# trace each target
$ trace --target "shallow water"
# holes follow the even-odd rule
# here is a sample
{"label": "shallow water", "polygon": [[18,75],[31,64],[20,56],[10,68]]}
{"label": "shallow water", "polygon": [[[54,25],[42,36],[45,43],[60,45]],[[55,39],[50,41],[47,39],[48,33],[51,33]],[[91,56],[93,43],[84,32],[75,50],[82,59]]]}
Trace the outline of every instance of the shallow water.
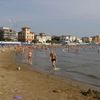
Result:
{"label": "shallow water", "polygon": [[[56,51],[57,55],[57,67],[61,68],[59,69],[61,70],[54,71],[50,61],[49,54],[50,54],[50,50],[48,49],[49,50],[39,49],[34,49],[33,52],[32,58],[33,56],[32,65],[33,69],[35,69],[41,71],[46,72],[50,74],[57,75],[67,78],[68,78],[82,82],[93,85],[94,86],[100,88],[100,53],[97,52],[97,51],[99,47],[92,48],[88,49],[90,48],[81,48],[80,47],[79,52],[75,52],[77,51],[75,49],[71,50],[68,53],[68,49],[63,47],[61,48],[55,48],[54,50]],[[19,60],[20,62],[23,57],[20,55],[18,55]],[[25,62],[26,64],[26,61]]]}
{"label": "shallow water", "polygon": [[58,49],[56,48],[55,50],[57,54],[57,67],[58,67],[61,69],[57,71],[54,71],[51,65],[51,63],[49,57],[49,50],[44,50],[40,49],[36,50],[33,51],[33,60],[32,67],[37,70],[43,71],[51,74],[58,75],[62,76],[63,77],[72,79],[86,83],[90,84],[97,87],[100,87],[100,54],[97,53],[97,49],[99,48],[93,48],[89,49],[89,48],[84,49],[80,49],[78,53],[75,53],[75,50],[72,50],[68,52],[66,48],[58,48]]}

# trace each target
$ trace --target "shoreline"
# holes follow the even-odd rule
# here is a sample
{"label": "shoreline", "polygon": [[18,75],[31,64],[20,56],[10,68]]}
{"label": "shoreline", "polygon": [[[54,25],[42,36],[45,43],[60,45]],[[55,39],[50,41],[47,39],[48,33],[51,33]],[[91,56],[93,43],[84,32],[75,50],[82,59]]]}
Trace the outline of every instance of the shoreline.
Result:
{"label": "shoreline", "polygon": [[[46,73],[37,71],[32,68],[30,68],[32,67],[27,65],[29,64],[25,64],[19,63],[18,65],[15,59],[15,54],[13,50],[14,49],[9,49],[11,50],[5,50],[4,52],[0,52],[0,88],[0,100],[12,100],[17,97],[15,96],[20,96],[21,100],[98,100],[98,99],[100,96],[100,95],[99,91],[94,90],[92,86],[82,83],[68,79],[63,78],[58,76],[51,75]],[[21,70],[19,72],[17,69],[18,66],[21,66]],[[97,92],[94,94],[94,92],[93,91]],[[87,93],[85,96],[84,93]],[[98,96],[96,95],[96,94],[98,94]],[[95,95],[95,99],[94,96],[95,94],[96,96]],[[90,88],[90,92],[89,90]]]}

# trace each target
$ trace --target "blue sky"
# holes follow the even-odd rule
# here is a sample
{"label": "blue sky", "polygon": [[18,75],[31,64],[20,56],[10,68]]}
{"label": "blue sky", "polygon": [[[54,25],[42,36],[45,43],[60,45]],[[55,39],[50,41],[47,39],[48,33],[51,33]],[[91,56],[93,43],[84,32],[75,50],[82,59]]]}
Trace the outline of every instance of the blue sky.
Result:
{"label": "blue sky", "polygon": [[81,36],[88,36],[100,34],[100,0],[0,0],[0,13],[1,11],[0,18],[0,26],[9,26],[11,27],[17,31],[21,31],[21,29],[22,27],[27,25],[31,27],[31,31],[33,31],[37,33],[44,32],[48,34],[54,34],[58,35],[65,34],[69,34]]}

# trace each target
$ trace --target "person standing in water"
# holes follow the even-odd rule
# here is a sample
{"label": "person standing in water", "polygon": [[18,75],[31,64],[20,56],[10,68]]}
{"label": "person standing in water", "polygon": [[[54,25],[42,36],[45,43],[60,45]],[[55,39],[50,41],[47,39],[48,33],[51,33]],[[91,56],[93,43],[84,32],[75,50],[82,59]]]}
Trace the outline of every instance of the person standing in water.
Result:
{"label": "person standing in water", "polygon": [[32,64],[32,51],[29,51],[28,54],[28,60],[29,64]]}
{"label": "person standing in water", "polygon": [[53,68],[56,68],[56,62],[57,58],[56,53],[52,51],[50,54],[50,59],[52,63]]}

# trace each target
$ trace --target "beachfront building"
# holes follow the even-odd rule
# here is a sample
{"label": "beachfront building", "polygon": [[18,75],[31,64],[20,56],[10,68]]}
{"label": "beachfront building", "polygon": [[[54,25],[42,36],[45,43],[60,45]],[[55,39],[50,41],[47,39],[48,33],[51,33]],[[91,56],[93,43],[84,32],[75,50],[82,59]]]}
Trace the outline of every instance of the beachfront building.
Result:
{"label": "beachfront building", "polygon": [[45,33],[38,33],[40,34],[36,36],[36,40],[40,43],[45,44],[48,42],[46,41],[51,41],[51,36],[46,35]]}
{"label": "beachfront building", "polygon": [[67,42],[72,42],[77,39],[75,38],[77,37],[70,35],[63,35],[61,36],[60,37],[60,41],[64,42],[67,41],[65,42],[69,41]]}
{"label": "beachfront building", "polygon": [[92,37],[82,37],[82,42],[85,43],[91,43],[92,41]]}
{"label": "beachfront building", "polygon": [[18,39],[18,33],[10,28],[11,27],[0,27],[0,41],[17,41]]}
{"label": "beachfront building", "polygon": [[63,42],[73,43],[74,42],[80,42],[78,43],[82,42],[81,38],[77,37],[78,36],[68,35],[63,35],[61,36],[60,37],[60,41]]}
{"label": "beachfront building", "polygon": [[92,37],[92,42],[96,43],[100,43],[100,35],[97,35]]}
{"label": "beachfront building", "polygon": [[33,41],[34,39],[35,33],[33,31],[32,33],[30,27],[26,26],[24,27],[22,27],[22,31],[20,32],[18,32],[18,41],[24,42],[28,42],[29,43]]}
{"label": "beachfront building", "polygon": [[82,37],[82,41],[85,43],[96,43],[96,44],[100,43],[100,35],[95,35],[97,36],[86,37]]}

